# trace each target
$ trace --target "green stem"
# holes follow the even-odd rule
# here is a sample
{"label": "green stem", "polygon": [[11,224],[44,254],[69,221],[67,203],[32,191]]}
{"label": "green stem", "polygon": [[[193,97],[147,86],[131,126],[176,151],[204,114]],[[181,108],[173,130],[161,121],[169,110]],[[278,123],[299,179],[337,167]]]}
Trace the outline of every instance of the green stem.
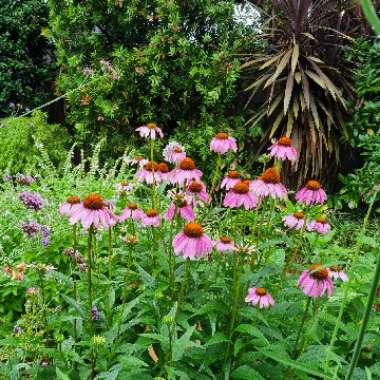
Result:
{"label": "green stem", "polygon": [[363,319],[360,329],[358,337],[356,342],[354,351],[350,366],[345,378],[347,380],[351,379],[354,371],[358,362],[365,333],[368,325],[370,314],[372,307],[376,294],[380,278],[380,250],[379,250],[377,259],[377,263],[375,271],[373,278],[370,292],[368,298],[366,308],[364,312]]}
{"label": "green stem", "polygon": [[93,331],[94,325],[93,327],[92,312],[93,297],[92,280],[92,267],[93,245],[93,225],[91,225],[88,232],[88,287],[89,317],[89,321],[91,333],[91,335],[93,335]]}
{"label": "green stem", "polygon": [[[173,238],[173,226],[175,218],[173,217],[172,221],[171,219],[169,238],[169,247],[168,245],[169,253],[169,284],[172,301],[173,301],[174,296],[175,292],[175,257],[174,257],[172,244]],[[175,209],[175,213],[176,215],[176,211]]]}
{"label": "green stem", "polygon": [[308,297],[307,300],[303,316],[301,322],[300,327],[298,331],[296,340],[294,346],[294,357],[297,358],[298,356],[299,351],[298,348],[298,343],[302,333],[305,322],[307,318],[308,310],[311,303],[311,297]]}
{"label": "green stem", "polygon": [[112,227],[109,227],[108,234],[108,271],[108,275],[110,282],[112,279],[112,258],[113,254],[112,237]]}
{"label": "green stem", "polygon": [[220,175],[220,170],[223,162],[223,158],[221,154],[218,154],[216,165],[214,172],[210,193],[210,201],[212,201],[214,192],[215,192],[216,188]]}
{"label": "green stem", "polygon": [[[151,195],[152,199],[151,200],[152,204],[152,208],[155,208],[156,188],[156,184],[155,179],[152,184],[152,191]],[[151,139],[150,142],[150,159],[152,163],[153,164],[154,160],[154,144],[155,140]],[[153,165],[152,165],[152,171],[153,177],[155,177],[155,173]]]}
{"label": "green stem", "polygon": [[232,295],[232,299],[231,316],[228,335],[229,340],[228,345],[225,356],[225,362],[226,364],[230,354],[233,343],[232,340],[235,327],[236,320],[239,301],[240,289],[240,281],[239,258],[239,252],[233,252],[233,272]]}
{"label": "green stem", "polygon": [[178,299],[178,303],[186,297],[188,284],[189,280],[190,270],[190,260],[188,257],[185,262],[185,272],[184,277],[181,288],[180,293]]}
{"label": "green stem", "polygon": [[377,15],[374,7],[371,0],[362,0],[361,4],[362,6],[363,11],[368,21],[369,21],[377,35],[380,35],[380,20]]}

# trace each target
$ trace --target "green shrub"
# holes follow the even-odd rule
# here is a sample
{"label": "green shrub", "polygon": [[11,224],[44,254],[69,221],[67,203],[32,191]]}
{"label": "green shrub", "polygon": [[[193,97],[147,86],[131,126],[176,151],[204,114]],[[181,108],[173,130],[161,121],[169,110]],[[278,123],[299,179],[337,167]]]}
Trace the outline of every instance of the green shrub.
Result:
{"label": "green shrub", "polygon": [[0,171],[7,171],[13,174],[18,172],[29,171],[38,166],[43,159],[49,159],[54,165],[59,166],[62,161],[66,156],[67,152],[67,148],[70,142],[70,138],[65,128],[59,125],[53,124],[48,124],[46,115],[39,111],[34,113],[31,118],[9,118],[4,120],[0,132],[0,139],[2,143],[2,148],[0,152]]}
{"label": "green shrub", "polygon": [[50,0],[52,18],[51,25],[57,44],[59,61],[63,65],[58,86],[65,92],[81,86],[79,91],[72,92],[69,97],[69,119],[75,126],[78,140],[86,146],[100,137],[108,136],[109,151],[114,157],[123,153],[127,144],[132,144],[136,135],[134,129],[145,122],[154,121],[160,125],[166,134],[176,131],[186,138],[184,142],[190,143],[194,138],[209,137],[219,128],[236,129],[243,125],[242,108],[237,99],[237,83],[239,68],[239,61],[235,54],[245,43],[245,27],[234,22],[233,15],[233,1],[192,0],[184,2],[164,1],[124,1],[100,2],[92,0],[81,2]]}
{"label": "green shrub", "polygon": [[0,117],[40,105],[48,96],[51,91],[50,86],[55,70],[55,66],[52,62],[52,47],[43,32],[47,25],[48,10],[46,2],[35,0],[26,0],[18,1],[0,0],[0,101]]}
{"label": "green shrub", "polygon": [[355,73],[355,81],[359,99],[358,104],[349,124],[351,132],[351,145],[358,149],[363,159],[362,166],[346,176],[339,176],[344,186],[340,192],[341,200],[346,203],[352,208],[356,208],[364,202],[368,204],[373,194],[374,186],[380,184],[380,63],[379,59],[380,53],[380,43],[374,43],[364,40],[359,40],[353,53],[353,59],[361,63]]}

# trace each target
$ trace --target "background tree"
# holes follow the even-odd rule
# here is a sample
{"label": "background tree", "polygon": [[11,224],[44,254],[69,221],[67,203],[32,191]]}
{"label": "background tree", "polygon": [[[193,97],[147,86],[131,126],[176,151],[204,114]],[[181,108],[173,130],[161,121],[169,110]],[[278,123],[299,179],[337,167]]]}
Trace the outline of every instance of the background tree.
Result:
{"label": "background tree", "polygon": [[43,34],[48,22],[48,8],[45,2],[33,0],[24,0],[16,1],[0,0],[0,117],[22,111],[28,108],[32,108],[41,104],[49,97],[52,91],[52,83],[55,73],[55,67],[53,63],[53,51],[48,39]]}

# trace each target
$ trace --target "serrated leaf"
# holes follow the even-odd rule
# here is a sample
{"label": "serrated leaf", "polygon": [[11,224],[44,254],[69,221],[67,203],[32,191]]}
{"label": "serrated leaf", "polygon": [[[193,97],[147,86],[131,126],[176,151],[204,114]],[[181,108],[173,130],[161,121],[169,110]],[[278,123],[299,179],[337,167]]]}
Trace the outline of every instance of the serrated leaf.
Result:
{"label": "serrated leaf", "polygon": [[194,344],[195,343],[191,342],[191,337],[195,329],[195,326],[190,326],[187,330],[181,337],[174,342],[173,347],[173,361],[180,361],[183,356],[186,349],[194,345]]}

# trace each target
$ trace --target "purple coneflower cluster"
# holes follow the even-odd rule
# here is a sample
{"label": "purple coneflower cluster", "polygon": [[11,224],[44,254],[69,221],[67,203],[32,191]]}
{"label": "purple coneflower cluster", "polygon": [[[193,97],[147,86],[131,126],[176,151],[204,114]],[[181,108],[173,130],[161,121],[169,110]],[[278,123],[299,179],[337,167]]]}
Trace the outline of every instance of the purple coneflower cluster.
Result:
{"label": "purple coneflower cluster", "polygon": [[163,134],[161,129],[158,127],[156,123],[151,122],[136,128],[137,133],[138,131],[140,135],[140,137],[145,138],[150,138],[148,139],[154,140],[158,137],[163,139]]}

